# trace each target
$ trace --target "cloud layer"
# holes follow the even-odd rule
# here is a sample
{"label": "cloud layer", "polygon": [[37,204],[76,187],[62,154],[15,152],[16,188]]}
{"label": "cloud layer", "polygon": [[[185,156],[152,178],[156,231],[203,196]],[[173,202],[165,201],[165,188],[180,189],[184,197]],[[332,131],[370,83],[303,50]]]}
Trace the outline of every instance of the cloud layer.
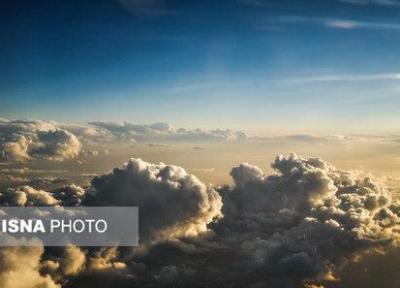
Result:
{"label": "cloud layer", "polygon": [[167,123],[156,123],[149,125],[143,125],[133,124],[125,122],[121,124],[110,122],[94,122],[88,123],[92,126],[78,125],[66,125],[57,123],[52,121],[34,120],[9,120],[0,118],[0,161],[7,161],[18,162],[41,159],[59,161],[77,158],[80,156],[95,156],[100,153],[96,150],[92,150],[92,148],[106,145],[114,141],[126,143],[127,141],[134,142],[152,143],[152,145],[157,145],[161,142],[205,142],[238,140],[248,138],[245,132],[226,129],[219,129],[207,131],[199,129],[188,130],[183,128],[177,129]]}
{"label": "cloud layer", "polygon": [[200,129],[189,130],[182,128],[177,129],[167,123],[156,123],[149,125],[139,125],[126,122],[122,123],[106,122],[90,122],[90,124],[104,129],[119,139],[127,139],[145,142],[164,141],[211,141],[222,140],[226,141],[231,140],[246,139],[247,137],[246,133],[242,131],[236,131],[228,129],[218,129],[209,131],[205,131]]}
{"label": "cloud layer", "polygon": [[58,250],[27,250],[25,258],[18,260],[18,250],[0,249],[4,263],[18,262],[10,267],[0,262],[0,276],[22,285],[13,273],[27,273],[33,284],[32,288],[40,284],[44,287],[95,287],[101,283],[102,287],[142,287],[146,286],[169,287],[181,286],[200,287],[296,287],[338,280],[345,264],[363,256],[366,251],[396,247],[400,238],[400,202],[392,199],[389,190],[370,179],[338,169],[318,158],[303,158],[294,154],[278,156],[272,164],[276,172],[269,176],[257,167],[244,163],[232,168],[231,173],[234,184],[216,189],[207,186],[180,167],[161,163],[153,164],[137,159],[130,159],[122,168],[116,168],[110,173],[93,178],[91,185],[86,189],[74,185],[61,187],[51,191],[45,191],[26,186],[8,190],[0,196],[1,205],[33,206],[52,205],[125,205],[140,206],[140,246],[132,249],[117,247],[91,248],[69,247]]}

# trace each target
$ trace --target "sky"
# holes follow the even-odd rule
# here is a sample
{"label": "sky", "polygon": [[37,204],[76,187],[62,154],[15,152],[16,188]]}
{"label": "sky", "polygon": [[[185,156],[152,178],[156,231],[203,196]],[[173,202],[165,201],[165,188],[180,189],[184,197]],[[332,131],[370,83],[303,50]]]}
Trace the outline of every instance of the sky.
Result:
{"label": "sky", "polygon": [[88,288],[100,286],[104,288],[149,287],[352,287],[400,287],[399,267],[400,259],[400,72],[400,0],[181,0],[0,0],[0,206],[139,206],[140,242],[138,248],[116,247],[89,248],[73,246],[63,248],[27,247],[0,247],[0,287]]}
{"label": "sky", "polygon": [[99,120],[141,123],[167,122],[181,127],[222,128],[235,128],[276,133],[390,133],[399,132],[400,73],[398,52],[400,48],[400,0],[366,0],[272,1],[250,0],[224,1],[164,1],[160,0],[78,1],[15,1],[1,0],[0,25],[0,117],[49,119],[61,122],[80,123]]}

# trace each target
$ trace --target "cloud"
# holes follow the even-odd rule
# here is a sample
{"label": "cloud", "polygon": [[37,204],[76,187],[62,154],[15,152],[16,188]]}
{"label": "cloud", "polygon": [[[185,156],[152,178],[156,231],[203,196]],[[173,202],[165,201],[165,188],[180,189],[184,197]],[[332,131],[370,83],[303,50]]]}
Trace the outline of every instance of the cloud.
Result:
{"label": "cloud", "polygon": [[0,189],[4,189],[17,185],[21,185],[29,183],[30,181],[28,178],[19,176],[17,175],[3,174],[1,170],[0,172]]}
{"label": "cloud", "polygon": [[230,238],[242,242],[242,248],[247,251],[267,270],[279,275],[281,273],[293,279],[327,279],[339,273],[341,267],[353,257],[365,250],[392,244],[396,245],[399,238],[399,202],[391,200],[390,192],[368,178],[357,178],[346,172],[339,170],[318,158],[305,159],[293,154],[286,157],[278,156],[272,166],[279,173],[270,176],[264,175],[259,168],[246,164],[242,164],[232,169],[231,174],[236,185],[232,188],[223,190],[223,211],[224,217],[219,223],[221,231],[228,231],[233,235],[226,235]]}
{"label": "cloud", "polygon": [[90,257],[88,265],[88,271],[109,270],[115,269],[119,270],[123,269],[122,270],[126,268],[126,264],[118,261],[119,253],[117,247],[109,247],[105,248],[102,248],[99,250],[94,251],[93,255]]}
{"label": "cloud", "polygon": [[79,155],[81,148],[81,144],[75,135],[66,130],[58,128],[57,123],[35,120],[12,120],[0,122],[0,142],[1,152],[0,159],[11,161],[23,161],[38,158],[61,161],[62,160],[75,158]]}
{"label": "cloud", "polygon": [[[86,262],[86,258],[84,252],[78,247],[74,246],[70,246],[63,248],[63,255],[59,257],[52,256],[46,253],[43,245],[26,246],[24,241],[15,239],[10,237],[10,241],[21,241],[21,246],[9,247],[0,247],[0,288],[16,287],[17,288],[61,288],[66,281],[67,277],[71,277],[82,271]],[[9,189],[5,192],[0,194],[0,205],[3,206],[66,206],[77,203],[71,200],[83,197],[84,191],[82,188],[75,185],[61,187],[50,192],[39,190],[29,186],[24,186],[13,189]],[[1,237],[9,237],[6,235],[1,233]]]}
{"label": "cloud", "polygon": [[73,184],[69,184],[53,190],[52,193],[57,200],[62,203],[62,206],[80,206],[86,194],[86,190],[81,187],[77,185]]}
{"label": "cloud", "polygon": [[[138,284],[169,285],[197,285],[201,287],[241,287],[245,285],[266,285],[270,282],[272,287],[296,286],[310,279],[320,281],[333,280],[339,277],[341,268],[349,261],[368,250],[397,245],[400,203],[391,199],[390,193],[383,187],[369,179],[340,170],[318,158],[305,159],[292,154],[277,157],[272,166],[278,173],[266,176],[262,170],[249,164],[242,164],[232,169],[231,174],[235,184],[231,187],[225,186],[218,189],[222,197],[222,203],[214,206],[206,221],[200,221],[205,229],[211,229],[214,234],[206,237],[196,233],[197,237],[188,238],[187,225],[181,226],[183,220],[167,208],[153,209],[155,200],[163,195],[154,186],[168,174],[170,180],[181,174],[180,169],[146,163],[137,160],[121,169],[114,170],[112,174],[100,177],[103,181],[93,180],[92,187],[98,191],[104,190],[90,195],[104,204],[139,203],[139,191],[146,191],[152,200],[138,205],[146,211],[159,211],[156,217],[167,218],[163,224],[145,217],[141,226],[152,227],[150,232],[144,232],[145,240],[160,232],[168,236],[148,247],[144,255],[130,257],[135,265],[126,265]],[[182,205],[176,198],[167,192],[159,201],[166,204],[174,198],[175,207],[188,207],[177,209],[197,224],[192,215],[198,215],[194,205]],[[178,226],[181,233],[165,234],[171,227]],[[158,189],[164,193],[172,188],[163,185]],[[120,280],[124,283],[131,283],[124,273]],[[224,217],[215,223],[211,219],[220,218],[221,211]],[[146,267],[137,268],[140,262]],[[148,271],[143,275],[142,269]]]}
{"label": "cloud", "polygon": [[44,155],[49,159],[61,160],[74,158],[78,156],[81,149],[81,145],[78,139],[71,133],[67,131],[59,129],[52,131],[39,131],[37,135],[39,142],[36,147],[32,152],[33,154]]}
{"label": "cloud", "polygon": [[173,127],[166,123],[157,123],[150,125],[144,125],[134,124],[126,122],[121,123],[107,122],[103,122],[100,121],[96,122],[89,122],[89,124],[106,129],[106,130],[122,137],[128,137],[128,136],[144,134],[159,133],[171,131],[173,130]]}
{"label": "cloud", "polygon": [[370,22],[356,21],[340,19],[327,19],[323,21],[322,20],[322,24],[329,28],[346,29],[366,29],[387,30],[400,30],[400,24],[395,23],[377,22]]}
{"label": "cloud", "polygon": [[3,144],[3,157],[8,159],[17,160],[26,160],[31,158],[28,154],[28,141],[26,137],[22,136],[17,136],[14,142],[7,142]]}
{"label": "cloud", "polygon": [[101,122],[90,122],[90,124],[104,129],[119,139],[139,141],[140,142],[174,141],[192,142],[195,141],[224,141],[246,139],[247,137],[246,133],[242,131],[236,131],[228,129],[218,129],[207,131],[199,129],[193,129],[193,130],[181,128],[176,129],[171,125],[167,123],[157,123],[150,125],[141,125],[124,122],[125,123]]}
{"label": "cloud", "polygon": [[0,194],[0,205],[3,206],[79,206],[81,202],[85,195],[86,191],[82,188],[76,185],[72,184],[70,185],[66,185],[53,190],[50,192],[34,188],[28,185],[17,187],[19,188],[9,188],[4,192]]}
{"label": "cloud", "polygon": [[176,129],[171,124],[161,122],[148,125],[141,125],[124,122],[120,124],[111,122],[90,122],[91,126],[67,125],[50,121],[34,120],[4,120],[0,121],[0,161],[20,162],[43,159],[46,160],[61,161],[83,157],[89,157],[98,156],[100,151],[105,151],[101,154],[108,154],[109,150],[104,148],[107,145],[112,145],[114,141],[129,141],[149,143],[150,147],[160,146],[162,142],[188,142],[227,141],[246,139],[247,137],[246,132],[227,129],[204,130],[198,129],[191,130],[182,128]]}
{"label": "cloud", "polygon": [[296,25],[301,24],[312,24],[334,29],[339,29],[350,30],[357,29],[380,30],[385,30],[400,31],[400,24],[393,22],[383,22],[363,21],[348,19],[331,18],[317,17],[289,16],[282,16],[282,17],[273,18],[272,22],[280,24]]}
{"label": "cloud", "polygon": [[69,277],[74,276],[85,270],[86,260],[87,262],[86,255],[78,246],[71,245],[64,248],[62,256],[59,257],[46,255],[47,259],[41,263],[40,268],[41,273],[47,275],[51,275],[52,279],[58,283],[65,284],[66,282],[66,278]]}
{"label": "cloud", "polygon": [[3,205],[10,206],[52,206],[58,204],[58,201],[49,193],[45,191],[41,190],[37,190],[29,186],[22,186],[15,189],[8,189],[0,195],[0,199]]}
{"label": "cloud", "polygon": [[289,135],[273,136],[257,136],[249,137],[249,140],[264,142],[269,144],[272,143],[289,143],[293,144],[298,143],[303,143],[322,145],[346,145],[351,144],[355,145],[360,144],[364,145],[369,144],[373,145],[387,143],[394,143],[398,142],[399,138],[397,135],[347,135],[333,134],[329,135],[309,134],[287,134]]}
{"label": "cloud", "polygon": [[79,247],[73,246],[69,246],[65,248],[63,257],[61,261],[60,262],[60,271],[61,269],[63,275],[75,275],[79,273],[83,268],[84,265],[86,261],[86,257]]}
{"label": "cloud", "polygon": [[37,279],[65,287],[90,288],[100,284],[104,287],[160,286],[197,287],[266,287],[296,287],[308,284],[317,286],[326,281],[338,281],[343,267],[349,262],[361,258],[366,251],[379,250],[384,251],[397,246],[400,238],[400,201],[392,198],[389,190],[367,177],[338,169],[319,158],[303,158],[294,154],[286,156],[279,155],[272,164],[275,173],[267,175],[258,167],[245,163],[232,168],[231,173],[234,185],[212,189],[180,167],[161,163],[153,164],[137,159],[131,159],[123,166],[107,174],[95,177],[87,189],[76,186],[63,187],[47,192],[27,186],[8,190],[0,199],[1,205],[94,205],[119,206],[133,205],[140,207],[140,246],[132,249],[120,247],[105,247],[93,249],[69,247],[59,252],[40,250],[34,261],[41,272]]}
{"label": "cloud", "polygon": [[341,29],[353,29],[357,28],[357,24],[355,22],[346,20],[327,20],[325,23],[326,26],[329,27]]}
{"label": "cloud", "polygon": [[147,144],[148,147],[159,148],[166,148],[171,147],[171,146],[167,144],[157,143],[151,143]]}
{"label": "cloud", "polygon": [[341,2],[357,5],[364,5],[362,6],[369,5],[386,6],[389,7],[396,7],[400,6],[400,1],[396,0],[338,0]]}
{"label": "cloud", "polygon": [[115,168],[112,173],[94,178],[86,199],[82,203],[83,205],[130,206],[139,206],[140,236],[142,241],[162,239],[172,239],[183,236],[194,236],[208,231],[207,226],[212,220],[222,216],[220,212],[222,204],[221,199],[218,193],[201,182],[193,175],[189,174],[181,167],[162,164],[153,164],[137,159],[131,159],[121,168]]}
{"label": "cloud", "polygon": [[318,83],[341,82],[353,82],[376,81],[400,81],[400,73],[384,73],[380,74],[340,74],[324,75],[308,77],[288,79],[287,78],[286,82],[293,83]]}
{"label": "cloud", "polygon": [[17,288],[37,288],[41,287],[48,288],[61,288],[61,286],[55,283],[53,279],[48,275],[41,275],[40,270],[39,272],[41,258],[44,253],[44,247],[32,247],[24,246],[24,242],[21,240],[21,246],[15,247],[1,247],[0,252],[0,288],[6,288],[10,287]]}
{"label": "cloud", "polygon": [[164,1],[162,0],[118,0],[117,2],[126,10],[133,15],[137,17],[149,18],[151,19],[160,17],[169,12]]}
{"label": "cloud", "polygon": [[68,131],[75,135],[80,141],[85,142],[91,143],[94,142],[94,143],[99,142],[110,142],[112,139],[112,135],[105,129],[104,129],[97,127],[84,126],[72,125],[65,125],[59,124],[58,127],[60,128]]}

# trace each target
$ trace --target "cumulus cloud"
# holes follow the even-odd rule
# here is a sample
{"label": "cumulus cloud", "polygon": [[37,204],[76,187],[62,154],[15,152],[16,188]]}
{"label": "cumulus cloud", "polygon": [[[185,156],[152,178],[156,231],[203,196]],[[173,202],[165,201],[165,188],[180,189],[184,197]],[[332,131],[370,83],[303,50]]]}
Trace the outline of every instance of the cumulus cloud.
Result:
{"label": "cumulus cloud", "polygon": [[83,188],[77,185],[73,184],[69,184],[53,190],[52,193],[57,200],[58,201],[62,203],[62,206],[80,206],[85,196],[86,192]]}
{"label": "cumulus cloud", "polygon": [[102,128],[109,132],[122,138],[131,138],[129,137],[145,134],[149,134],[167,132],[172,131],[174,128],[170,125],[166,123],[156,123],[152,125],[142,125],[134,124],[126,122],[121,123],[107,122],[103,122],[99,121],[97,122],[89,122],[91,125]]}
{"label": "cumulus cloud", "polygon": [[79,125],[58,125],[59,127],[60,128],[68,131],[74,134],[80,141],[85,142],[91,143],[102,142],[109,142],[113,139],[113,135],[107,130],[100,127],[85,126]]}
{"label": "cumulus cloud", "polygon": [[50,206],[57,205],[58,201],[48,192],[41,190],[37,190],[31,187],[26,185],[27,186],[22,186],[15,189],[8,189],[0,195],[0,200],[2,205],[11,206]]}
{"label": "cumulus cloud", "polygon": [[30,247],[23,246],[19,247],[2,247],[0,250],[0,288],[7,288],[11,287],[16,288],[37,288],[41,287],[46,288],[61,288],[61,286],[55,283],[49,275],[42,276],[39,271],[41,257],[44,252],[43,247]]}
{"label": "cumulus cloud", "polygon": [[[21,246],[9,247],[0,247],[0,288],[7,288],[11,287],[22,288],[61,288],[68,278],[73,276],[84,270],[86,261],[85,253],[78,247],[74,246],[70,246],[63,249],[63,255],[60,257],[56,257],[46,254],[44,247],[39,242],[32,246],[25,246],[25,240],[19,240],[10,237],[10,241],[21,241]],[[83,197],[85,192],[81,187],[74,185],[70,185],[62,187],[50,192],[39,190],[29,186],[22,186],[15,189],[7,189],[4,193],[0,193],[0,206],[62,206],[77,205]],[[8,237],[7,235],[1,234],[1,237]],[[44,260],[46,257],[51,259]]]}
{"label": "cumulus cloud", "polygon": [[102,248],[93,252],[93,255],[89,258],[88,263],[88,271],[109,270],[115,269],[118,270],[122,270],[126,268],[126,264],[122,262],[118,261],[119,253],[117,247],[105,247],[107,248]]}
{"label": "cumulus cloud", "polygon": [[9,188],[4,192],[0,194],[0,204],[3,206],[58,206],[56,205],[65,206],[79,206],[81,202],[85,195],[85,191],[82,187],[72,184],[70,185],[66,185],[49,192],[44,190],[36,189],[28,185],[22,186],[15,188]]}
{"label": "cumulus cloud", "polygon": [[74,158],[78,156],[81,148],[81,145],[78,139],[71,133],[67,131],[58,129],[51,131],[41,131],[37,134],[39,143],[37,143],[37,147],[33,150],[33,154],[45,155],[47,158],[59,160],[68,159]]}
{"label": "cumulus cloud", "polygon": [[62,187],[49,192],[37,190],[27,186],[9,190],[0,197],[1,205],[70,205],[139,206],[140,216],[140,246],[132,249],[120,247],[105,247],[93,249],[69,247],[56,255],[51,251],[46,252],[40,260],[32,256],[37,268],[28,268],[41,281],[50,281],[48,285],[59,285],[76,288],[101,286],[106,287],[144,287],[148,286],[167,287],[302,287],[320,287],[323,281],[339,280],[341,270],[347,262],[360,258],[367,251],[397,247],[400,236],[400,201],[392,199],[390,192],[383,186],[367,177],[338,169],[319,158],[303,158],[294,154],[278,156],[272,164],[275,173],[267,175],[258,167],[245,163],[232,168],[233,185],[212,189],[180,167],[161,163],[153,164],[137,159],[130,159],[122,168],[115,168],[112,172],[94,178],[89,188],[85,189],[77,186]]}
{"label": "cumulus cloud", "polygon": [[27,138],[21,135],[17,136],[16,135],[14,142],[5,142],[3,145],[3,158],[21,161],[26,160],[31,158],[28,154],[28,145],[29,143]]}
{"label": "cumulus cloud", "polygon": [[139,206],[140,236],[142,241],[160,239],[169,239],[183,236],[196,235],[207,231],[207,225],[214,219],[222,216],[220,212],[222,204],[220,195],[213,189],[206,186],[193,175],[189,174],[181,167],[163,164],[152,164],[139,159],[131,159],[121,168],[115,168],[112,173],[94,178],[88,195],[82,205]]}
{"label": "cumulus cloud", "polygon": [[63,249],[63,254],[59,257],[51,256],[47,259],[42,262],[40,266],[40,270],[43,274],[50,275],[57,283],[61,283],[65,284],[66,277],[74,276],[80,273],[85,269],[86,261],[86,255],[78,246],[71,245]]}
{"label": "cumulus cloud", "polygon": [[[201,287],[219,287],[223,285],[238,287],[245,285],[266,285],[270,283],[274,287],[302,285],[308,279],[319,281],[337,279],[342,266],[369,249],[382,248],[397,244],[400,206],[398,201],[393,201],[389,192],[383,187],[369,179],[340,170],[318,158],[305,159],[292,154],[286,157],[278,156],[272,165],[277,174],[266,175],[257,167],[245,163],[233,168],[231,172],[234,183],[232,187],[226,186],[218,189],[222,197],[222,203],[217,195],[211,194],[216,204],[210,206],[210,196],[203,192],[199,198],[192,188],[184,193],[176,187],[194,187],[187,183],[187,173],[181,168],[161,164],[156,165],[133,159],[122,168],[115,169],[112,173],[94,179],[88,204],[116,205],[129,204],[143,207],[142,226],[147,227],[140,233],[148,240],[160,233],[164,235],[163,241],[153,241],[145,256],[133,256],[133,265],[126,265],[136,277],[135,283],[165,285],[197,285]],[[212,229],[214,234],[206,237],[186,238],[206,229]],[[208,202],[205,217],[199,216],[198,207],[204,201]],[[187,233],[199,224],[202,229],[195,228],[196,233]],[[174,211],[169,210],[167,203],[173,203]],[[155,217],[148,218],[146,211]],[[147,274],[141,274],[141,269],[145,269]],[[201,191],[208,191],[201,184]],[[197,205],[191,204],[195,198]],[[178,217],[176,211],[182,211]],[[216,223],[211,219],[220,219]],[[144,268],[137,263],[145,264]]]}
{"label": "cumulus cloud", "polygon": [[397,243],[399,239],[399,201],[393,201],[388,191],[368,178],[358,178],[344,171],[339,170],[318,158],[304,159],[294,154],[284,157],[279,155],[271,166],[278,171],[276,175],[265,176],[259,168],[245,163],[233,168],[231,174],[235,183],[235,187],[223,189],[223,211],[224,217],[219,227],[231,240],[235,236],[242,244],[242,248],[248,252],[269,271],[301,279],[307,278],[330,279],[339,271],[341,266],[363,250]]}
{"label": "cumulus cloud", "polygon": [[64,250],[64,254],[60,262],[60,271],[61,269],[63,275],[75,275],[79,273],[83,268],[84,265],[86,261],[86,257],[85,255],[79,247],[73,246],[69,246]]}
{"label": "cumulus cloud", "polygon": [[62,160],[74,158],[79,155],[81,148],[81,144],[75,135],[68,131],[60,128],[53,122],[34,120],[12,120],[8,121],[0,121],[0,144],[1,152],[0,159],[12,161],[22,161],[37,158],[43,158],[53,160]]}
{"label": "cumulus cloud", "polygon": [[167,123],[155,123],[151,125],[138,125],[125,122],[121,123],[105,122],[90,122],[89,124],[102,128],[111,133],[118,138],[123,139],[127,139],[145,142],[162,141],[206,141],[225,140],[223,141],[245,139],[248,137],[244,131],[236,131],[228,129],[219,129],[207,131],[199,129],[193,129],[193,130],[181,128],[176,129],[171,125]]}

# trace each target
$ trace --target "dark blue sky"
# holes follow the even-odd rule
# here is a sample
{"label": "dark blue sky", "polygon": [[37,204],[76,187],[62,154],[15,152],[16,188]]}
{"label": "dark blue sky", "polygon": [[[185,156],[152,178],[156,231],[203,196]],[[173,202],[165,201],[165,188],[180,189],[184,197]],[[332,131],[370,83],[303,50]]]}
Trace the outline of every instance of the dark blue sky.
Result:
{"label": "dark blue sky", "polygon": [[159,0],[81,1],[12,1],[1,1],[0,90],[0,115],[9,118],[42,118],[68,122],[81,122],[95,120],[146,122],[166,121],[182,126],[216,126],[266,128],[313,130],[388,130],[397,128],[393,123],[399,120],[398,111],[400,88],[400,2],[393,0],[374,0],[264,1],[258,0],[224,1],[163,1]]}

